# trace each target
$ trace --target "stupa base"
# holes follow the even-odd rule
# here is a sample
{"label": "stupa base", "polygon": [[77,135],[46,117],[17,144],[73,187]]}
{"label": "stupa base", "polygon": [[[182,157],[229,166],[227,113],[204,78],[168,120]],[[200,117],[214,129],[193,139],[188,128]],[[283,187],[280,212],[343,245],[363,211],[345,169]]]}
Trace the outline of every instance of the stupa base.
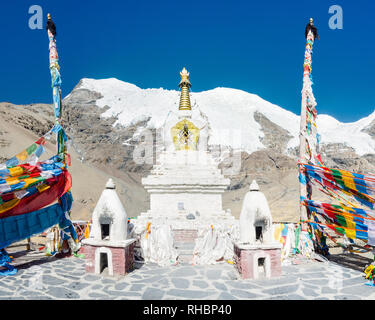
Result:
{"label": "stupa base", "polygon": [[124,276],[133,270],[134,266],[134,255],[135,239],[126,240],[122,243],[112,244],[110,243],[104,244],[97,240],[85,239],[83,242],[83,251],[86,263],[85,269],[87,273],[101,274],[107,267],[109,277],[117,275]]}
{"label": "stupa base", "polygon": [[247,279],[270,278],[282,276],[281,259],[281,245],[277,244],[263,244],[255,245],[236,243],[234,246],[234,256],[236,268],[243,279]]}

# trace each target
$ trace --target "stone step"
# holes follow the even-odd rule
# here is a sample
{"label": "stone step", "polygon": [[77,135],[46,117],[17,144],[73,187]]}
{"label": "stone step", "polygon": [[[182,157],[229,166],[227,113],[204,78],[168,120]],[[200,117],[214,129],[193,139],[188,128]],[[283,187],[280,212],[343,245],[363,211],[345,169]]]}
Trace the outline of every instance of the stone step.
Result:
{"label": "stone step", "polygon": [[193,252],[191,251],[185,251],[183,252],[178,252],[178,255],[181,256],[193,256]]}
{"label": "stone step", "polygon": [[192,263],[193,255],[191,254],[185,254],[181,255],[181,253],[178,257],[178,262],[181,263]]}
{"label": "stone step", "polygon": [[192,262],[194,249],[195,247],[195,241],[179,241],[174,243],[174,246],[178,253],[178,259],[179,263],[186,264],[191,264]]}
{"label": "stone step", "polygon": [[186,243],[178,242],[179,243],[174,243],[174,247],[178,250],[192,250],[190,251],[194,250],[195,247],[195,243],[191,243],[191,242]]}

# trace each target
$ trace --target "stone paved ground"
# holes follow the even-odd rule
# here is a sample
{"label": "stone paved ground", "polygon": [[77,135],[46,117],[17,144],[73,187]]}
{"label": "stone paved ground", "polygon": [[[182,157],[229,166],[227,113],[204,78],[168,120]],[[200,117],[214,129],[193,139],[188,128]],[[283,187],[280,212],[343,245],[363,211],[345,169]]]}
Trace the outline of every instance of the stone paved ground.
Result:
{"label": "stone paved ground", "polygon": [[[276,299],[280,300],[317,299],[375,299],[375,287],[366,286],[362,273],[330,262],[312,262],[283,267],[283,273],[282,277],[269,280],[240,280],[234,266],[226,263],[210,266],[201,266],[183,265],[164,267],[138,264],[135,270],[127,276],[118,278],[86,274],[84,270],[84,260],[72,257],[63,259],[48,258],[34,253],[34,257],[31,263],[19,263],[19,271],[16,276],[0,277],[0,299],[97,299],[102,300],[111,299],[177,300],[181,299],[208,300],[223,299],[227,300],[240,299]],[[23,258],[28,255],[16,257],[16,265]]]}

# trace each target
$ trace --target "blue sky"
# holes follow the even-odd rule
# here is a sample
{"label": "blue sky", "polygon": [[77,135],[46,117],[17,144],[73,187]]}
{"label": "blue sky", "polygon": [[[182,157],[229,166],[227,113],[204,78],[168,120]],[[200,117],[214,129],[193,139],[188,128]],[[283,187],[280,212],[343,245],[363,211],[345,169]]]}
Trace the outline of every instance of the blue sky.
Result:
{"label": "blue sky", "polygon": [[[375,108],[374,84],[375,64],[375,50],[374,28],[375,2],[371,0],[324,0],[254,1],[190,0],[131,1],[106,0],[76,1],[19,0],[2,2],[1,6],[0,33],[1,37],[0,62],[0,100],[20,104],[52,102],[48,64],[48,39],[45,30],[31,30],[28,26],[30,5],[42,6],[44,18],[50,11],[57,26],[58,33],[57,37],[63,83],[63,96],[67,95],[83,77],[98,78],[114,77],[137,85],[142,88],[155,88],[178,89],[179,72],[184,66],[191,72],[192,91],[202,91],[221,86],[245,90],[298,114],[300,107],[305,39],[304,30],[310,16],[314,17],[322,39],[315,44],[313,62],[314,92],[318,102],[318,112],[329,114],[344,122],[355,121],[373,112]],[[332,15],[328,13],[330,5],[339,5],[343,8],[344,30],[330,30],[328,22]]]}

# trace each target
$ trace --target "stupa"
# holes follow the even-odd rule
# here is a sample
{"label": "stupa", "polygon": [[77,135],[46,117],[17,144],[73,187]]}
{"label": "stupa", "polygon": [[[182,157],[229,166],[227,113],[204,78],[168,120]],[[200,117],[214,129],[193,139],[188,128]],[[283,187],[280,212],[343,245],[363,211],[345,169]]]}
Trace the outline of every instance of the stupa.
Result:
{"label": "stupa", "polygon": [[230,183],[230,180],[224,177],[218,167],[218,163],[213,158],[207,150],[208,134],[207,122],[199,113],[192,110],[189,91],[191,86],[188,71],[184,68],[180,73],[181,79],[179,85],[181,92],[178,112],[170,114],[163,129],[162,135],[164,144],[160,155],[149,176],[141,180],[143,185],[150,195],[150,210],[141,214],[141,219],[146,219],[150,221],[160,218],[167,218],[169,223],[176,224],[180,227],[183,220],[189,225],[206,221],[229,220],[234,219],[231,214],[222,209],[222,195]]}
{"label": "stupa", "polygon": [[89,238],[82,241],[86,262],[86,272],[100,274],[107,268],[109,276],[120,275],[126,275],[133,269],[134,259],[134,253],[135,239],[128,239],[128,220],[126,212],[115,190],[116,186],[112,179],[109,179],[104,190],[101,195],[93,212],[92,219],[92,227]]}
{"label": "stupa", "polygon": [[[197,107],[192,109],[189,92],[191,85],[188,71],[184,68],[180,73],[181,79],[179,86],[181,91],[178,111],[169,113],[161,132],[163,144],[159,147],[160,152],[156,163],[148,176],[142,179],[142,183],[150,196],[150,209],[138,216],[136,224],[147,227],[148,232],[154,226],[155,230],[164,225],[168,226],[171,233],[169,238],[173,240],[173,247],[177,250],[179,263],[194,263],[193,258],[197,245],[200,249],[199,241],[204,241],[204,230],[226,226],[230,227],[236,222],[229,210],[222,210],[222,195],[229,185],[231,181],[224,177],[218,167],[218,163],[211,155],[208,150],[209,124]],[[174,258],[174,252],[170,251],[169,256]],[[155,245],[159,247],[157,239]]]}
{"label": "stupa", "polygon": [[265,195],[260,190],[258,185],[254,179],[250,186],[250,190],[244,197],[240,218],[240,239],[234,246],[235,263],[238,271],[243,279],[256,279],[264,277],[268,278],[281,276],[282,272],[281,267],[281,251],[282,245],[274,240],[272,224],[273,225],[271,212]]}

